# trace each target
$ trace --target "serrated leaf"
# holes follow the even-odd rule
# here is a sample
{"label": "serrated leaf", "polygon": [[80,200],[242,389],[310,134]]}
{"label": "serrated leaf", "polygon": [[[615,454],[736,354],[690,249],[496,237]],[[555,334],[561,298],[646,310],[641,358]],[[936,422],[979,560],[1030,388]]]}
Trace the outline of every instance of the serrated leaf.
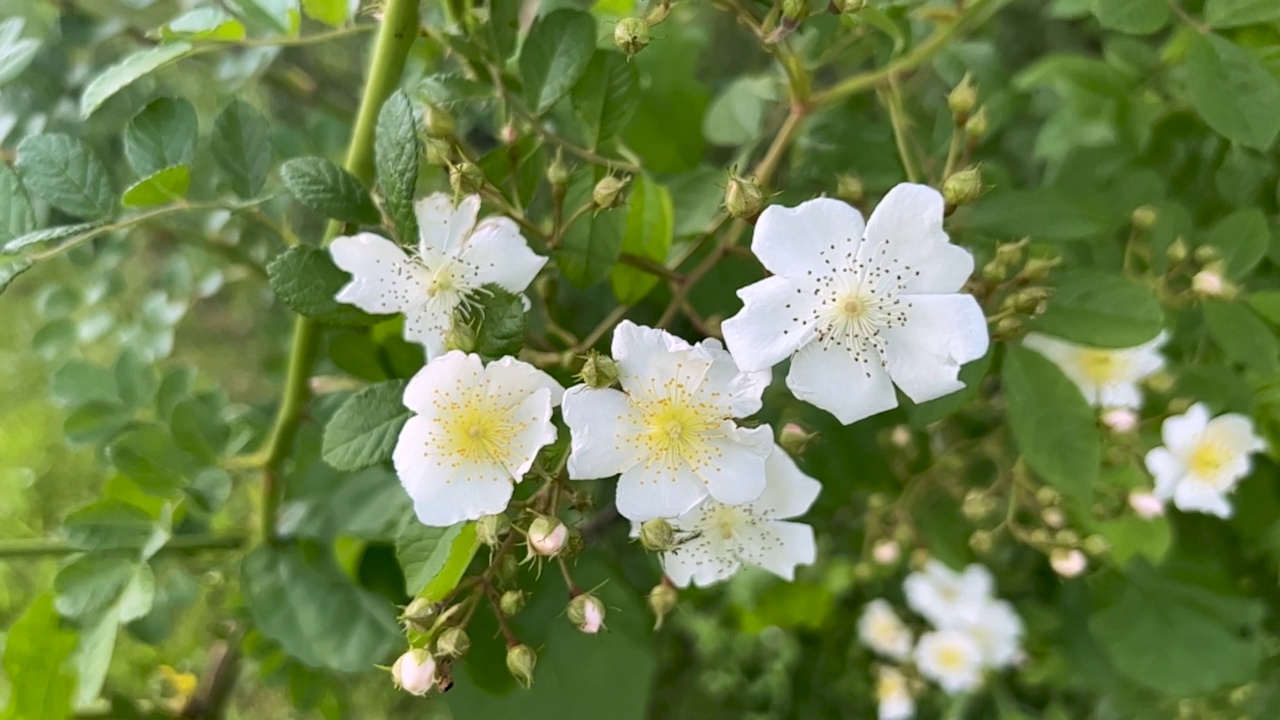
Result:
{"label": "serrated leaf", "polygon": [[1065,495],[1086,504],[1098,476],[1101,450],[1094,413],[1079,390],[1052,362],[1035,352],[1018,346],[1008,346],[1004,362],[1002,380],[1009,425],[1022,459],[1047,482]]}
{"label": "serrated leaf", "polygon": [[436,73],[423,78],[413,90],[414,97],[424,104],[431,105],[447,110],[453,110],[488,97],[493,92],[489,86],[454,73]]}
{"label": "serrated leaf", "polygon": [[126,157],[135,171],[144,176],[151,175],[165,169],[183,165],[191,166],[194,160],[198,133],[198,123],[196,111],[189,101],[181,98],[160,98],[150,103],[131,120],[124,133],[124,149]]}
{"label": "serrated leaf", "polygon": [[1142,344],[1155,338],[1163,328],[1164,316],[1159,303],[1149,291],[1119,275],[1090,270],[1075,270],[1059,274],[1045,312],[1034,320],[1032,328],[1080,344],[1103,348],[1126,348]]}
{"label": "serrated leaf", "polygon": [[367,314],[354,306],[339,302],[334,298],[351,277],[334,264],[329,253],[322,249],[310,246],[295,246],[280,254],[267,265],[270,286],[277,296],[296,313],[328,323],[340,325],[368,325],[386,318]]}
{"label": "serrated leaf", "polygon": [[243,23],[224,10],[214,7],[205,7],[190,10],[171,21],[161,29],[161,34],[166,40],[181,37],[186,39],[231,42],[245,39],[246,29]]}
{"label": "serrated leaf", "polygon": [[180,41],[137,51],[102,71],[86,85],[80,99],[80,116],[85,120],[108,99],[128,85],[145,76],[188,55],[195,47],[189,43]]}
{"label": "serrated leaf", "polygon": [[40,595],[6,633],[3,664],[10,688],[7,711],[3,716],[8,720],[63,720],[70,716],[76,677],[66,669],[66,663],[77,643],[76,634],[65,630],[55,610],[52,595]]}
{"label": "serrated leaf", "polygon": [[[605,279],[620,256],[624,239],[627,211],[621,208],[588,212],[565,231],[561,247],[556,252],[555,257],[562,274],[571,282],[581,287],[587,287]],[[578,207],[590,201],[594,184],[605,175],[603,168],[593,172],[581,172],[574,177],[566,190],[565,207]]]}
{"label": "serrated leaf", "polygon": [[307,17],[335,28],[340,28],[347,22],[350,5],[349,0],[302,0],[302,10]]}
{"label": "serrated leaf", "polygon": [[427,527],[413,519],[401,530],[396,540],[396,556],[404,572],[407,593],[414,597],[428,585],[443,569],[450,556],[453,544],[468,523],[461,523],[446,527]]}
{"label": "serrated leaf", "polygon": [[455,322],[467,323],[475,332],[474,352],[489,360],[501,357],[518,355],[524,344],[526,323],[524,298],[493,284],[485,286],[471,307],[460,309],[460,317],[455,318]]}
{"label": "serrated leaf", "polygon": [[1104,27],[1127,33],[1144,35],[1156,32],[1163,27],[1169,20],[1172,13],[1166,0],[1092,0],[1090,9]]}
{"label": "serrated leaf", "polygon": [[15,238],[37,230],[37,220],[32,206],[18,176],[8,165],[0,163],[0,248]]}
{"label": "serrated leaf", "polygon": [[125,432],[110,445],[107,452],[109,459],[116,468],[149,494],[163,496],[169,495],[188,484],[201,468],[201,464],[193,456],[178,445],[168,431],[156,425],[145,425]]}
{"label": "serrated leaf", "polygon": [[1280,5],[1273,0],[1207,0],[1204,6],[1205,21],[1212,28],[1229,28],[1258,23],[1280,20]]}
{"label": "serrated leaf", "polygon": [[964,217],[966,226],[973,230],[1000,237],[1010,238],[1028,236],[1034,239],[1053,240],[1075,240],[1090,239],[1102,234],[1110,227],[1100,204],[1074,193],[1055,188],[1043,187],[1030,190],[1000,192],[983,197],[970,208]]}
{"label": "serrated leaf", "polygon": [[418,228],[414,205],[422,147],[417,134],[418,120],[411,102],[403,91],[397,91],[384,104],[379,114],[375,138],[376,178],[385,209],[395,229],[397,238],[402,244],[411,245],[418,241]]}
{"label": "serrated leaf", "polygon": [[582,126],[589,148],[593,148],[619,134],[634,113],[639,103],[636,72],[625,56],[618,52],[597,50],[581,78],[573,87],[571,93],[571,103],[575,114]]}
{"label": "serrated leaf", "polygon": [[60,226],[56,226],[33,231],[13,239],[5,243],[1,251],[5,253],[14,253],[61,240],[75,237],[94,230],[103,225],[98,222]]}
{"label": "serrated leaf", "polygon": [[149,207],[171,203],[185,197],[190,185],[190,168],[184,164],[161,170],[139,181],[128,188],[122,196],[122,204],[127,207],[136,208]]}
{"label": "serrated leaf", "polygon": [[[673,241],[674,212],[671,196],[667,188],[657,183],[646,174],[634,181],[628,203],[627,218],[622,251],[631,255],[649,260],[658,265],[664,264]],[[611,285],[615,296],[620,303],[631,305],[638,303],[658,284],[659,277],[641,269],[618,263],[610,272]]]}
{"label": "serrated leaf", "polygon": [[587,13],[570,9],[560,9],[538,18],[524,43],[519,60],[519,65],[524,85],[524,94],[533,112],[541,115],[568,93],[585,72],[595,50],[596,29],[593,17]]}
{"label": "serrated leaf", "polygon": [[1244,304],[1209,299],[1203,306],[1204,321],[1210,336],[1227,357],[1266,378],[1273,377],[1280,369],[1280,342],[1268,326]]}
{"label": "serrated leaf", "polygon": [[211,149],[216,162],[226,177],[232,190],[242,198],[253,198],[261,191],[272,163],[272,150],[269,137],[270,129],[265,119],[256,108],[240,100],[235,100],[223,110],[215,120],[211,140]]}
{"label": "serrated leaf", "polygon": [[394,380],[367,387],[348,398],[325,426],[322,450],[322,456],[326,463],[339,470],[356,471],[390,460],[401,430],[411,414],[402,401],[407,381]]}
{"label": "serrated leaf", "polygon": [[1265,255],[1272,240],[1267,219],[1261,210],[1253,206],[1237,210],[1216,223],[1206,238],[1207,243],[1218,250],[1226,266],[1226,274],[1229,278],[1238,279],[1243,277],[1258,264]]}
{"label": "serrated leaf", "polygon": [[21,33],[25,26],[25,19],[20,16],[13,16],[0,23],[0,87],[19,77],[33,61],[41,46],[41,42],[33,38],[22,38]]}
{"label": "serrated leaf", "polygon": [[64,134],[46,134],[29,137],[18,146],[17,168],[26,188],[56,208],[70,215],[85,219],[103,219],[112,215],[116,207],[116,196],[106,167],[88,146],[80,140]]}
{"label": "serrated leaf", "polygon": [[348,223],[363,224],[377,224],[380,220],[379,213],[361,182],[350,173],[327,159],[318,157],[306,157],[289,160],[280,167],[281,177],[285,185],[299,202],[326,217]]}
{"label": "serrated leaf", "polygon": [[1188,41],[1186,60],[1187,88],[1194,108],[1211,128],[1228,139],[1254,149],[1265,150],[1271,146],[1280,130],[1280,79],[1270,73],[1252,53],[1219,36],[1193,34]]}

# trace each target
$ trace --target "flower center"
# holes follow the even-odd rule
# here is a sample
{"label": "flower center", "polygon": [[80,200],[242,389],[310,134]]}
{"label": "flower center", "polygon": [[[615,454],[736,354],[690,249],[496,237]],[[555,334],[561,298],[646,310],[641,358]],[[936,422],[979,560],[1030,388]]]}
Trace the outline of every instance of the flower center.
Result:
{"label": "flower center", "polygon": [[741,521],[739,511],[732,506],[720,505],[713,513],[709,524],[715,533],[725,540],[732,539]]}
{"label": "flower center", "polygon": [[451,454],[459,460],[503,463],[510,453],[516,437],[523,428],[523,424],[514,422],[504,410],[493,406],[483,398],[476,398],[458,408],[443,420],[445,447],[451,450]]}
{"label": "flower center", "polygon": [[1079,363],[1085,376],[1095,384],[1105,384],[1114,381],[1125,365],[1119,354],[1111,351],[1086,349],[1080,351]]}
{"label": "flower center", "polygon": [[639,407],[644,431],[641,435],[645,448],[653,461],[661,460],[669,465],[682,459],[695,470],[717,460],[710,442],[720,436],[719,430],[722,420],[711,406],[693,401],[680,387],[671,394],[645,403]]}
{"label": "flower center", "polygon": [[1215,478],[1229,461],[1230,457],[1228,450],[1218,443],[1207,440],[1201,442],[1192,453],[1188,461],[1188,466],[1192,474],[1207,479]]}
{"label": "flower center", "polygon": [[816,337],[826,347],[841,345],[859,362],[876,362],[885,366],[887,348],[883,330],[903,326],[907,323],[906,309],[911,305],[899,297],[905,288],[905,279],[917,273],[887,254],[886,242],[878,250],[864,251],[865,258],[857,258],[857,244],[851,242],[843,259],[827,259],[832,272],[817,279],[816,294],[823,299],[814,313]]}
{"label": "flower center", "polygon": [[891,673],[882,672],[878,678],[877,687],[877,699],[882,702],[889,698],[895,697],[905,693],[905,683],[901,675],[895,672]]}
{"label": "flower center", "polygon": [[945,646],[939,649],[937,656],[937,662],[942,669],[950,671],[955,671],[964,667],[966,663],[966,658],[964,652],[953,646]]}

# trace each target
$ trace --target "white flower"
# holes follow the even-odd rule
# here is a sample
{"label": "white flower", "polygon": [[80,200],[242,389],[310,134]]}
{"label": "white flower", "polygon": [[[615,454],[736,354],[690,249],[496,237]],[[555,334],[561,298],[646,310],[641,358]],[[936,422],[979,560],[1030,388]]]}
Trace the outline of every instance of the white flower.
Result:
{"label": "white flower", "polygon": [[881,666],[878,670],[876,690],[878,705],[878,720],[909,720],[915,716],[915,703],[904,675],[896,668],[888,666]]}
{"label": "white flower", "polygon": [[415,207],[420,231],[420,240],[416,255],[407,255],[399,245],[371,232],[337,238],[329,248],[335,264],[352,275],[354,279],[340,290],[335,299],[371,313],[404,313],[404,338],[422,344],[429,360],[443,353],[455,310],[486,284],[494,284],[513,293],[522,293],[545,264],[547,259],[533,253],[514,221],[504,217],[490,217],[476,223],[481,198],[475,195],[464,197],[455,209],[449,194],[437,193],[418,201]]}
{"label": "white flower", "polygon": [[1080,549],[1068,549],[1058,548],[1051,552],[1049,558],[1052,569],[1060,576],[1064,578],[1071,578],[1079,576],[1087,568],[1088,562],[1087,558]]}
{"label": "white flower", "polygon": [[404,425],[393,453],[393,463],[398,477],[413,501],[417,517],[424,525],[442,527],[500,512],[506,509],[515,485],[531,467],[540,448],[556,440],[556,430],[551,421],[552,407],[559,403],[563,390],[551,377],[525,363],[507,357],[483,366],[480,356],[453,351],[432,360],[410,380],[402,401],[415,415]]}
{"label": "white flower", "polygon": [[617,511],[636,522],[657,517],[671,518],[687,513],[708,495],[732,506],[757,499],[765,487],[765,460],[772,447],[770,427],[740,428],[733,421],[759,411],[762,393],[769,381],[769,373],[742,373],[718,341],[708,340],[692,346],[669,333],[623,321],[614,331],[612,349],[622,390],[576,386],[566,393],[563,414],[572,439],[567,473],[576,480],[598,479],[620,474],[616,495]]}
{"label": "white flower", "polygon": [[909,606],[939,628],[951,628],[971,625],[977,622],[990,599],[994,585],[992,576],[985,567],[975,564],[970,565],[961,573],[955,572],[938,560],[929,560],[921,571],[911,573],[904,581],[904,591]]}
{"label": "white flower", "polygon": [[691,583],[700,586],[707,586],[728,578],[744,564],[760,567],[787,580],[793,580],[795,566],[812,564],[817,556],[813,529],[805,524],[785,521],[805,513],[819,494],[820,483],[801,472],[787,452],[775,446],[767,461],[765,474],[767,483],[762,495],[754,502],[738,505],[728,505],[710,498],[672,522],[679,545],[661,557],[665,573],[676,586],[686,587]]}
{"label": "white flower", "polygon": [[1203,512],[1223,517],[1232,515],[1232,508],[1226,497],[1252,469],[1250,454],[1263,450],[1266,444],[1255,434],[1252,422],[1242,414],[1227,414],[1211,419],[1207,407],[1199,402],[1182,415],[1169,417],[1162,425],[1163,446],[1153,449],[1145,456],[1146,467],[1155,479],[1155,496],[1163,500],[1172,499],[1175,506],[1186,512]]}
{"label": "white flower", "polygon": [[786,383],[797,397],[829,412],[846,424],[898,406],[894,384],[915,402],[924,402],[962,389],[958,376],[960,365],[986,355],[989,341],[986,319],[972,296],[957,294],[974,269],[972,255],[951,243],[942,226],[944,202],[940,193],[923,185],[901,184],[889,191],[865,225],[859,211],[838,199],[818,198],[791,208],[773,205],[760,214],[751,250],[774,276],[737,291],[745,308],[722,325],[725,342],[744,370],[765,370],[794,354]]}
{"label": "white flower", "polygon": [[430,654],[421,649],[410,649],[399,657],[394,663],[391,670],[394,685],[416,696],[424,695],[431,690],[435,682],[436,663]]}
{"label": "white flower", "polygon": [[1130,493],[1127,499],[1129,506],[1140,519],[1151,519],[1164,515],[1164,502],[1153,493],[1136,491]]}
{"label": "white flower", "polygon": [[1166,340],[1168,334],[1161,332],[1155,339],[1134,347],[1121,349],[1102,349],[1079,345],[1064,340],[1035,333],[1028,334],[1023,342],[1025,346],[1041,354],[1056,364],[1079,389],[1092,406],[1104,408],[1139,408],[1142,404],[1139,382],[1164,368],[1164,359],[1159,350]]}
{"label": "white flower", "polygon": [[981,684],[984,665],[981,647],[970,635],[960,630],[944,629],[922,634],[914,654],[916,665],[922,675],[934,681],[950,695],[974,690]]}
{"label": "white flower", "polygon": [[1006,601],[993,599],[984,603],[973,622],[960,628],[976,642],[982,652],[982,661],[985,666],[993,668],[1002,668],[1012,664],[1021,652],[1021,640],[1024,630],[1022,622],[1011,604]]}
{"label": "white flower", "polygon": [[897,660],[905,660],[910,656],[914,640],[912,633],[894,611],[889,603],[882,599],[874,599],[866,605],[858,621],[857,627],[860,641],[878,654]]}

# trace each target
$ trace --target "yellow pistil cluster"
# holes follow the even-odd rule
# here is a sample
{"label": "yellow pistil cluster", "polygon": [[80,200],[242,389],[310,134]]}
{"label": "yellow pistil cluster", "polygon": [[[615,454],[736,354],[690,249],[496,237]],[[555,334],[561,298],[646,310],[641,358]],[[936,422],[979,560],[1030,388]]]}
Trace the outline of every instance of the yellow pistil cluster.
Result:
{"label": "yellow pistil cluster", "polygon": [[455,468],[462,462],[493,462],[502,464],[511,452],[513,441],[528,424],[512,422],[509,411],[494,406],[482,397],[477,397],[458,404],[445,414],[442,423],[444,438],[443,447],[450,449]]}
{"label": "yellow pistil cluster", "polygon": [[696,401],[679,387],[666,396],[638,403],[643,431],[640,436],[644,448],[651,462],[661,462],[671,467],[681,460],[696,470],[718,460],[719,455],[710,444],[712,440],[722,437],[720,429],[722,421],[716,408]]}

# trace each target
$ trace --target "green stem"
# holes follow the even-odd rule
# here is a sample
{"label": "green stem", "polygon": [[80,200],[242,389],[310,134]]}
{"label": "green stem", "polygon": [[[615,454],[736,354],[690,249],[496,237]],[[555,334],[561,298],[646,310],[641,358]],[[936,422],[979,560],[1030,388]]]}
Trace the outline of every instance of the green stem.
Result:
{"label": "green stem", "polygon": [[[58,538],[0,539],[0,559],[39,558],[60,557],[83,552],[83,549],[72,546],[66,540]],[[234,550],[243,546],[246,538],[239,535],[180,535],[169,540],[161,551],[198,550]]]}

